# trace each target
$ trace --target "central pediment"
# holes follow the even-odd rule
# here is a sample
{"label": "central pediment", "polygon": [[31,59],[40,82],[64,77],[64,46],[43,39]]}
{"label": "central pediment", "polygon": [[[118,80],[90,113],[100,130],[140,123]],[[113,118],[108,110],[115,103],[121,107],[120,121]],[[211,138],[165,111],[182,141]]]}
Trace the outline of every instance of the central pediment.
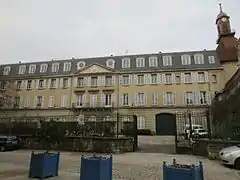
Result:
{"label": "central pediment", "polygon": [[92,64],[90,65],[85,67],[81,69],[76,72],[78,74],[84,74],[99,73],[107,73],[114,72],[114,70],[112,69],[99,64]]}

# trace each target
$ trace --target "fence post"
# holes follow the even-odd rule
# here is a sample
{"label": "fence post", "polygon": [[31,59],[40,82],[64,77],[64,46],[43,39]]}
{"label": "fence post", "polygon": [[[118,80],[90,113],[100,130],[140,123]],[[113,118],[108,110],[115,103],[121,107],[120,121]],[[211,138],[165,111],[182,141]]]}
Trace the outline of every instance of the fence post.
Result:
{"label": "fence post", "polygon": [[211,122],[210,113],[208,109],[206,112],[207,123],[207,127],[209,139],[212,139],[212,135],[211,126]]}
{"label": "fence post", "polygon": [[119,113],[117,111],[117,135],[116,133],[118,139],[119,135]]}
{"label": "fence post", "polygon": [[132,150],[136,151],[138,148],[138,140],[137,125],[137,116],[135,115],[133,115],[134,125],[133,129],[134,143],[134,148],[133,146],[134,149]]}
{"label": "fence post", "polygon": [[192,124],[191,113],[188,109],[188,114],[189,122],[190,130],[189,143],[190,147],[192,143],[192,132],[193,134],[192,129]]}

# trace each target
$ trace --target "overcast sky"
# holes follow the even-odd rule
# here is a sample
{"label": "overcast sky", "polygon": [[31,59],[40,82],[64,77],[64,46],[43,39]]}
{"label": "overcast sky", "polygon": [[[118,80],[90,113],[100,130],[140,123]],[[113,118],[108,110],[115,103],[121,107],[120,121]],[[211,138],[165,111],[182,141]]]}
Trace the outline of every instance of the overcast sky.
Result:
{"label": "overcast sky", "polygon": [[[215,21],[216,17],[219,12],[219,0],[130,0],[1,0],[0,5],[0,63],[14,63],[20,61],[24,62],[45,60],[101,56],[118,55],[124,55],[126,51],[130,54],[180,51],[211,49],[215,49],[217,35]],[[240,0],[222,0],[223,10],[231,16],[231,22],[232,28],[236,30],[236,36],[240,37],[240,13],[239,9],[240,5]]]}

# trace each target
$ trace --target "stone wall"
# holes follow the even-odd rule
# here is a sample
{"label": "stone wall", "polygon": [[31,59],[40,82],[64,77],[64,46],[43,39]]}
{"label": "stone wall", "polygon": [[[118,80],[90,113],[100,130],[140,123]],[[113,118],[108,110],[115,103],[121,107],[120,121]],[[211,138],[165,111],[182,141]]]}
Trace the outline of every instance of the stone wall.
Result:
{"label": "stone wall", "polygon": [[216,140],[196,140],[193,145],[193,154],[202,156],[206,156],[210,158],[211,159],[217,159],[219,158],[219,154],[220,150],[224,148],[224,147],[233,146],[239,144],[240,144],[240,141]]}
{"label": "stone wall", "polygon": [[[118,153],[129,152],[133,152],[134,148],[133,147],[133,138],[119,137],[121,138],[111,137],[67,137],[64,142],[61,143],[57,145],[53,145],[51,149],[54,150],[74,151],[85,152],[108,153]],[[21,137],[22,141],[20,146],[24,149],[38,149],[36,150],[44,149],[44,145],[40,142],[36,141],[31,137]]]}

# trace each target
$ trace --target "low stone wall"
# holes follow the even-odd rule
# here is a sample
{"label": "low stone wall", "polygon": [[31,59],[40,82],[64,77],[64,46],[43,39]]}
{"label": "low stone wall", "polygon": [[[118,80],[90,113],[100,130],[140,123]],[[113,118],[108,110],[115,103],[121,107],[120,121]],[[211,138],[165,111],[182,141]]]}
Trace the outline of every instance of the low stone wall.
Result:
{"label": "low stone wall", "polygon": [[240,141],[221,140],[220,140],[195,140],[194,144],[193,145],[193,154],[202,156],[206,156],[210,158],[211,159],[217,159],[219,158],[219,154],[220,150],[224,148],[224,147],[233,146],[239,144],[240,144]]}
{"label": "low stone wall", "polygon": [[[87,152],[106,153],[116,153],[129,152],[133,152],[134,148],[133,147],[133,138],[119,137],[121,138],[111,137],[67,137],[64,142],[61,143],[57,145],[53,145],[51,149],[54,150],[74,151],[83,152]],[[44,149],[44,145],[33,138],[31,137],[20,137],[22,138],[21,147],[24,149],[36,149],[41,150],[39,149]]]}

